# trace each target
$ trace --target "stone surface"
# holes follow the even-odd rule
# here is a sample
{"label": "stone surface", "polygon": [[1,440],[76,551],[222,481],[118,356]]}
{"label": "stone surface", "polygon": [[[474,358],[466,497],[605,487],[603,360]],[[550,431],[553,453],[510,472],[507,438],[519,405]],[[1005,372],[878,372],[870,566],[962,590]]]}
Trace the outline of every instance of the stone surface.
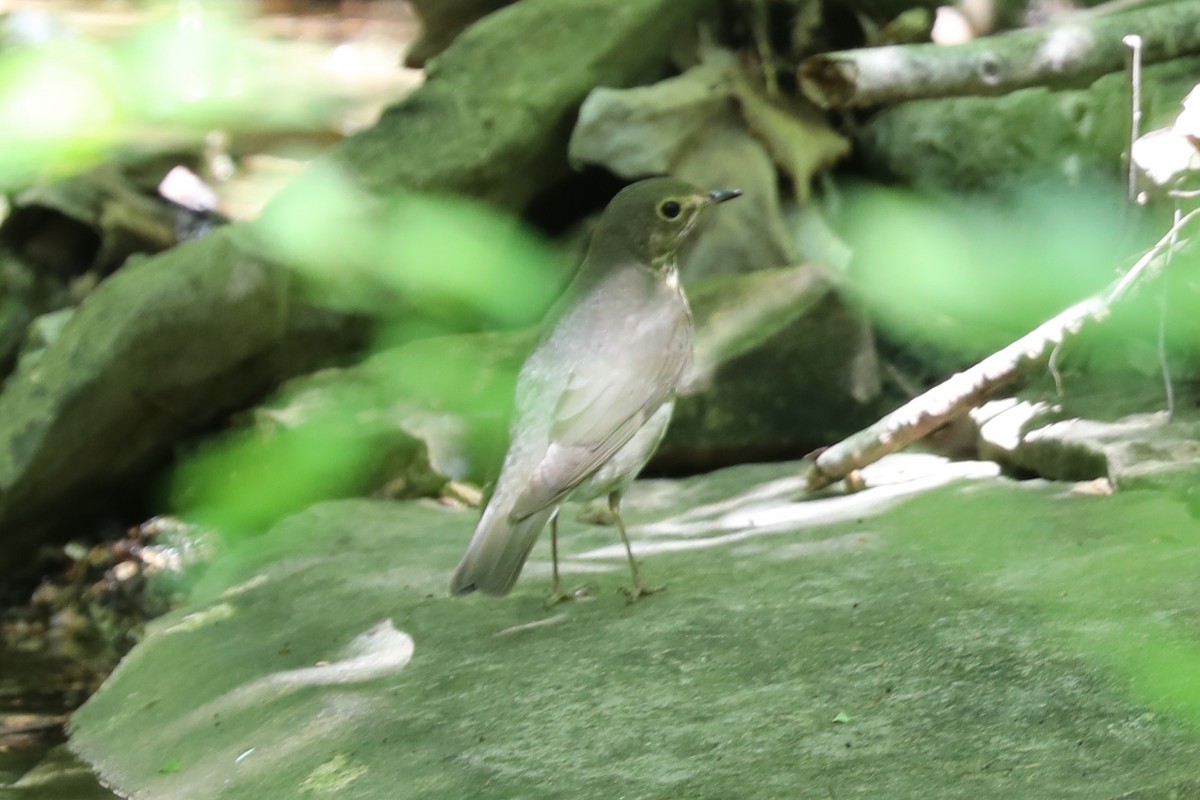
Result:
{"label": "stone surface", "polygon": [[5,797],[14,800],[112,800],[119,797],[101,785],[88,765],[80,762],[63,744],[52,750],[33,768],[25,772],[12,785],[0,779],[0,787]]}
{"label": "stone surface", "polygon": [[1085,481],[1105,477],[1117,489],[1151,488],[1176,490],[1190,497],[1192,503],[1200,507],[1200,415],[1182,408],[1170,421],[1164,412],[1134,414],[1110,421],[1070,417],[1046,403],[1033,403],[1010,400],[990,402],[973,414],[984,423],[980,427],[981,453],[1020,471],[1053,480]]}
{"label": "stone surface", "polygon": [[627,89],[596,88],[585,100],[570,139],[570,157],[574,164],[598,165],[629,180],[668,173],[704,188],[739,188],[744,196],[702,222],[707,230],[691,242],[680,266],[684,280],[802,264],[796,253],[808,251],[782,217],[780,197],[780,170],[801,205],[808,201],[814,176],[844,156],[850,146],[815,110],[799,103],[769,98],[731,51],[701,44],[698,64],[681,74],[650,85]]}
{"label": "stone surface", "polygon": [[26,336],[26,329],[35,317],[47,310],[48,304],[45,297],[48,293],[39,283],[45,284],[27,267],[5,250],[0,250],[0,385],[13,367]]}
{"label": "stone surface", "polygon": [[795,457],[835,442],[869,423],[883,412],[878,363],[871,331],[865,319],[836,293],[835,282],[826,271],[811,266],[765,271],[704,281],[690,294],[698,327],[695,365],[685,381],[668,434],[655,459],[655,468],[671,470],[709,468],[743,461]]}
{"label": "stone surface", "polygon": [[53,344],[11,376],[0,399],[0,566],[10,568],[35,549],[45,535],[62,531],[71,521],[110,504],[136,478],[161,461],[180,438],[200,430],[218,416],[247,403],[289,375],[308,370],[352,346],[359,336],[317,312],[310,313],[291,294],[284,270],[253,258],[237,240],[237,230],[226,229],[160,256],[130,264],[92,293],[69,318]]}
{"label": "stone surface", "polygon": [[577,109],[595,86],[624,87],[662,76],[676,35],[699,17],[709,0],[649,0],[632,4],[621,0],[524,0],[488,15],[464,31],[428,68],[428,81],[402,103],[388,110],[375,126],[341,143],[334,157],[367,187],[382,192],[410,189],[465,194],[513,211],[523,208],[536,193],[568,172],[566,146]]}
{"label": "stone surface", "polygon": [[438,55],[467,27],[488,14],[512,2],[512,0],[427,0],[413,0],[410,4],[421,20],[421,32],[405,55],[405,65],[411,68],[423,67],[428,60]]}
{"label": "stone surface", "polygon": [[[1122,72],[1103,77],[1086,89],[1055,91],[1037,88],[1017,91],[999,98],[971,97],[913,101],[882,110],[865,125],[859,144],[872,172],[892,175],[903,183],[925,189],[958,191],[1008,187],[1018,180],[1077,182],[1096,174],[1124,179],[1123,154],[1128,145],[1128,77]],[[1182,59],[1146,67],[1143,71],[1142,99],[1147,129],[1178,115],[1181,100],[1195,84],[1197,59]]]}
{"label": "stone surface", "polygon": [[630,181],[670,172],[704,134],[732,109],[732,88],[737,62],[734,52],[708,47],[702,54],[702,61],[684,72],[649,85],[624,89],[601,86],[590,92],[582,105],[569,142],[569,155],[572,163],[581,166],[595,163]]}
{"label": "stone surface", "polygon": [[717,276],[790,266],[799,263],[790,233],[782,216],[778,190],[779,176],[764,146],[748,132],[743,124],[728,113],[716,120],[680,159],[673,174],[698,186],[733,187],[745,192],[737,201],[724,204],[719,213],[701,221],[704,231],[687,245],[686,254],[681,260],[680,271],[685,283]]}
{"label": "stone surface", "polygon": [[132,798],[292,798],[334,793],[340,798],[497,797],[777,798],[784,796],[991,798],[1189,798],[1199,793],[1200,717],[1197,559],[1200,533],[1180,503],[1157,491],[1080,498],[1042,481],[1021,484],[995,479],[991,465],[902,456],[869,468],[864,493],[796,501],[801,482],[795,464],[744,466],[685,481],[639,481],[626,501],[631,534],[648,580],[670,588],[629,607],[617,591],[629,578],[614,532],[563,523],[565,579],[590,584],[593,598],[545,610],[549,543],[542,541],[511,597],[448,599],[446,580],[469,536],[476,515],[423,502],[346,501],[316,506],[210,565],[189,606],[161,619],[74,720],[71,745],[113,786]]}

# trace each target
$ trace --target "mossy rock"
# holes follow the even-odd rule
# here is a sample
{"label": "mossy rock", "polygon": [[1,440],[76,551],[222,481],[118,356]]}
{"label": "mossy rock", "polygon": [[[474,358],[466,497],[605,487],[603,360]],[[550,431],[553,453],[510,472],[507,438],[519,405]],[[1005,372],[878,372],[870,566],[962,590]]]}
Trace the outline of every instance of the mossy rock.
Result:
{"label": "mossy rock", "polygon": [[563,524],[566,580],[591,584],[592,598],[547,610],[548,542],[541,542],[512,597],[446,597],[447,577],[470,535],[475,515],[425,502],[344,501],[313,507],[211,565],[191,604],[162,619],[73,720],[71,744],[113,787],[134,798],[292,798],[336,792],[340,798],[553,798],[775,798],[812,789],[822,796],[1022,798],[1193,797],[1200,754],[1200,644],[1195,623],[1200,591],[1192,577],[1200,543],[1195,523],[1173,499],[1150,491],[1105,497],[1070,496],[1058,485],[985,479],[986,465],[901,457],[869,469],[867,492],[800,502],[797,464],[744,466],[685,481],[641,481],[625,505],[646,578],[669,589],[629,606],[617,591],[629,578],[614,531]]}

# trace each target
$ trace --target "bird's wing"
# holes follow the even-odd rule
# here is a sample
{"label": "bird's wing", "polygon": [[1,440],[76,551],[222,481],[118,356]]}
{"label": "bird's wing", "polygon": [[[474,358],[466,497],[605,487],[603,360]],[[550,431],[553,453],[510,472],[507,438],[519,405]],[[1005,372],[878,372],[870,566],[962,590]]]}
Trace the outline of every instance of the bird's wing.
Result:
{"label": "bird's wing", "polygon": [[514,519],[521,519],[560,501],[626,444],[671,395],[690,356],[688,347],[670,346],[664,350],[660,341],[657,347],[626,346],[577,367],[570,375],[555,407],[547,449],[511,512]]}

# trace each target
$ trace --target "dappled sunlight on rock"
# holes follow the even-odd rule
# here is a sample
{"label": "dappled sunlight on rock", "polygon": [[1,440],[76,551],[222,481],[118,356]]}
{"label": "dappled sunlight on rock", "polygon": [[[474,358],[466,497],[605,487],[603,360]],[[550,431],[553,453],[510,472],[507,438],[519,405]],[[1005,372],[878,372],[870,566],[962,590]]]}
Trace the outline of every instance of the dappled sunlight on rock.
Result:
{"label": "dappled sunlight on rock", "polygon": [[[972,480],[999,477],[999,467],[992,462],[952,461],[935,455],[902,453],[890,456],[862,471],[869,488],[857,493],[793,500],[803,492],[805,480],[797,463],[796,475],[768,481],[729,498],[693,507],[660,521],[631,527],[631,538],[636,552],[646,554],[713,547],[742,542],[757,536],[795,532],[803,528],[856,520],[881,513],[903,498],[958,480]],[[582,559],[624,558],[623,547],[615,544],[589,551],[578,556]],[[640,488],[630,495],[634,502],[640,501]]]}
{"label": "dappled sunlight on rock", "polygon": [[275,672],[244,684],[210,703],[199,708],[179,723],[184,726],[201,724],[206,719],[255,707],[307,687],[357,683],[372,680],[399,670],[408,664],[414,654],[414,642],[410,635],[395,628],[391,620],[385,620],[355,637],[343,650],[338,659],[308,667]]}
{"label": "dappled sunlight on rock", "polygon": [[805,542],[764,544],[752,541],[734,548],[733,553],[738,556],[753,557],[764,552],[775,559],[783,559],[803,558],[834,553],[869,546],[877,542],[878,536],[869,532],[860,532]]}
{"label": "dappled sunlight on rock", "polygon": [[[1044,786],[1067,787],[1078,797],[1111,797],[1193,779],[1200,744],[1187,725],[1200,722],[1194,685],[1195,533],[1181,504],[1148,492],[1077,498],[1046,482],[997,480],[991,465],[910,455],[887,458],[865,476],[869,490],[800,502],[800,463],[746,465],[684,480],[641,482],[629,493],[624,511],[648,580],[669,590],[629,606],[618,590],[629,580],[615,529],[578,524],[566,513],[559,530],[564,586],[590,588],[587,600],[545,609],[550,543],[544,537],[510,597],[449,598],[445,587],[476,514],[417,502],[340,501],[318,505],[281,523],[250,551],[211,566],[191,605],[161,620],[74,719],[71,744],[112,784],[139,797],[299,797],[332,786],[340,798],[423,797],[537,796],[551,780],[564,796],[615,797],[628,792],[629,775],[643,776],[654,797],[781,797],[786,787],[747,780],[787,765],[789,785],[819,785],[829,774],[868,797],[922,797],[949,772],[976,775],[980,798],[1042,797]],[[1135,529],[1144,520],[1161,533],[1149,538]],[[191,615],[190,627],[163,636]]]}

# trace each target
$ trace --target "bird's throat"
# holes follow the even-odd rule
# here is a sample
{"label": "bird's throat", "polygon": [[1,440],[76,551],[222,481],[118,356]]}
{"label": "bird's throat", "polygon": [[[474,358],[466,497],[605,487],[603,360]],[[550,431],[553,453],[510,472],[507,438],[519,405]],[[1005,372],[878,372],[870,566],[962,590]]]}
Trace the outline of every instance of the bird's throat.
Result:
{"label": "bird's throat", "polygon": [[675,262],[671,261],[665,267],[662,273],[663,281],[668,288],[676,290],[680,289],[680,282],[678,269]]}

